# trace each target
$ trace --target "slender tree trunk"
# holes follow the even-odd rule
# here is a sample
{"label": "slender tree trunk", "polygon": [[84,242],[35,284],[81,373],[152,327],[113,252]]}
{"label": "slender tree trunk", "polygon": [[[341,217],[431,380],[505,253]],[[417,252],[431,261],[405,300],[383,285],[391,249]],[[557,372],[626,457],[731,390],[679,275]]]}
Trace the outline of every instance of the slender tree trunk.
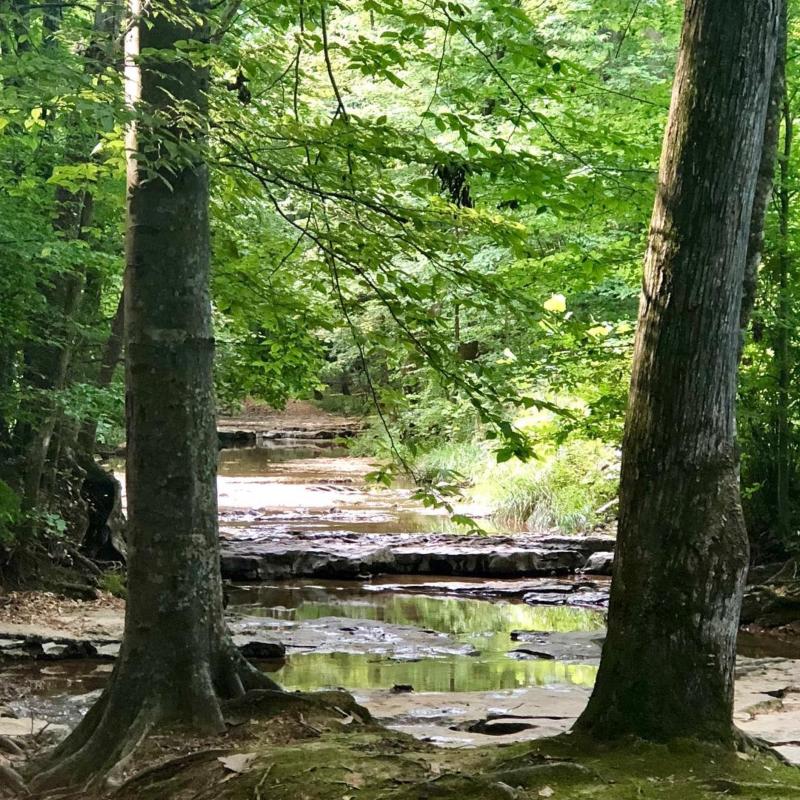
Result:
{"label": "slender tree trunk", "polygon": [[735,404],[743,287],[749,234],[780,28],[779,0],[687,0],[681,46],[648,247],[623,448],[618,541],[607,636],[595,690],[576,728],[602,739],[631,734],[655,741],[687,736],[733,743],[732,709],[736,630],[748,557],[748,542],[740,504],[738,462],[735,444]]}
{"label": "slender tree trunk", "polygon": [[[205,0],[148,5],[144,22],[134,27],[128,38],[126,59],[129,96],[146,113],[142,119],[171,121],[190,107],[197,118],[191,131],[173,125],[155,130],[141,120],[130,130],[125,298],[129,543],[128,597],[123,645],[108,688],[78,727],[55,752],[55,765],[34,780],[35,788],[77,783],[104,773],[128,753],[155,724],[184,724],[204,733],[224,730],[220,702],[254,688],[278,689],[271,680],[246,662],[234,647],[224,624],[217,522],[216,485],[217,444],[212,373],[213,347],[209,285],[208,175],[201,151],[206,111],[206,71],[174,57],[176,41],[203,41]],[[169,165],[158,160],[159,141],[170,136],[182,151],[181,162]],[[149,53],[138,69],[140,51]]]}
{"label": "slender tree trunk", "polygon": [[[116,311],[111,321],[111,327],[109,335],[104,345],[99,371],[95,380],[95,384],[98,388],[107,389],[112,383],[117,366],[122,357],[123,345],[124,311],[124,291],[120,296]],[[78,451],[90,457],[95,451],[98,424],[96,419],[90,419],[83,422],[78,438]]]}
{"label": "slender tree trunk", "polygon": [[777,387],[775,414],[777,441],[776,464],[776,516],[777,532],[781,542],[788,543],[791,535],[791,513],[790,478],[792,469],[790,445],[791,437],[791,425],[789,413],[791,382],[791,361],[789,344],[791,319],[791,271],[792,261],[789,238],[790,204],[790,165],[793,143],[793,115],[788,97],[783,102],[783,145],[779,166],[779,239],[776,263],[778,292],[774,344]]}
{"label": "slender tree trunk", "polygon": [[740,318],[741,338],[741,349],[743,349],[746,335],[756,298],[758,273],[763,257],[764,231],[767,209],[773,194],[775,168],[786,93],[786,68],[788,21],[787,0],[779,0],[779,29],[778,50],[772,78],[762,151],[754,199],[748,243]]}

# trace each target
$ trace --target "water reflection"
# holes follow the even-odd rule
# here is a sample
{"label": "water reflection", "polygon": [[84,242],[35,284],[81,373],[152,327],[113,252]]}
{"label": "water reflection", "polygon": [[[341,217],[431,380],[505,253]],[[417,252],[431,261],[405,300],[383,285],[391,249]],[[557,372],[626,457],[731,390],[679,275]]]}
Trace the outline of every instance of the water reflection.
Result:
{"label": "water reflection", "polygon": [[230,610],[237,614],[299,623],[331,617],[352,620],[367,620],[445,633],[479,651],[477,656],[453,656],[407,661],[350,653],[312,653],[291,655],[278,671],[278,680],[288,688],[309,689],[327,686],[340,686],[350,689],[390,688],[397,684],[410,684],[418,691],[479,691],[521,688],[528,686],[564,683],[591,686],[596,673],[596,666],[553,660],[528,659],[520,660],[508,655],[515,647],[510,635],[515,629],[552,632],[601,631],[604,625],[603,613],[571,607],[539,607],[513,602],[381,592],[362,585],[283,584],[232,589]]}
{"label": "water reflection", "polygon": [[571,684],[590,687],[594,683],[597,666],[538,660],[524,661],[511,659],[500,653],[487,653],[477,657],[459,656],[410,662],[381,660],[365,655],[336,653],[299,655],[289,657],[285,666],[276,671],[276,677],[286,688],[308,690],[324,687],[342,687],[350,690],[391,688],[396,685],[412,685],[415,691],[442,692],[495,691],[556,684]]}
{"label": "water reflection", "polygon": [[316,443],[300,440],[265,441],[257,446],[221,449],[218,458],[218,471],[220,475],[231,476],[256,476],[267,475],[275,470],[273,465],[293,461],[320,458],[344,457],[348,452],[346,448],[333,442],[322,442]]}

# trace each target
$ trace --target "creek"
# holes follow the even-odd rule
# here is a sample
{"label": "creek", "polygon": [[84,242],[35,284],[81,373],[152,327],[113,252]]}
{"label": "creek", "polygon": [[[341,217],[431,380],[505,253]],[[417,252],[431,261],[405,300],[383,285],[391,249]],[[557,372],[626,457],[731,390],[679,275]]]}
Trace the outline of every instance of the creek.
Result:
{"label": "creek", "polygon": [[[256,661],[287,689],[347,688],[384,723],[441,744],[470,745],[496,738],[530,738],[565,731],[584,705],[596,675],[604,629],[608,579],[568,574],[556,558],[556,574],[517,571],[516,544],[526,536],[460,536],[445,514],[422,508],[407,487],[378,488],[364,480],[372,465],[336,447],[284,440],[264,446],[221,451],[218,487],[224,571],[242,563],[241,553],[256,547],[268,548],[260,557],[269,562],[279,555],[291,576],[227,583],[227,618],[236,642],[281,642],[286,648],[285,659]],[[19,717],[70,726],[76,723],[106,682],[112,663],[86,659],[58,661],[21,661],[4,667],[3,681],[26,688],[8,705]],[[383,553],[385,542],[404,553],[410,546],[442,550],[437,562],[413,560],[429,567],[426,574],[385,574],[371,568],[387,559],[363,556],[362,548]],[[800,661],[746,659],[750,677],[742,684],[743,703],[760,696],[763,681],[789,684]],[[97,638],[119,638],[120,615],[93,630]],[[500,564],[500,574],[469,575],[470,563],[485,571]],[[490,561],[470,554],[488,549],[501,554]],[[761,653],[752,641],[747,647],[749,656],[780,655]],[[570,554],[572,545],[557,541],[558,552]],[[458,510],[480,516],[486,509],[471,507]],[[586,552],[609,548],[602,540]],[[333,570],[347,577],[324,577]]]}

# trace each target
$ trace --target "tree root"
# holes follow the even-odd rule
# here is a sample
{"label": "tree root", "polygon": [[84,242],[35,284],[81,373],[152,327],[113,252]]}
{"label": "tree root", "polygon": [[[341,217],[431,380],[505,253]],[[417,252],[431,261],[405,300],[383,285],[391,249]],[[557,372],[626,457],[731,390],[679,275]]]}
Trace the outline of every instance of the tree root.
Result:
{"label": "tree root", "polygon": [[21,747],[8,736],[0,736],[0,751],[1,751],[14,756],[24,756],[25,752]]}
{"label": "tree root", "polygon": [[289,692],[283,690],[257,689],[249,692],[242,696],[224,704],[226,719],[235,722],[239,714],[249,717],[256,715],[261,718],[268,718],[295,709],[302,711],[316,710],[335,717],[342,722],[356,720],[362,723],[368,723],[373,720],[369,710],[358,704],[350,693],[339,691],[317,692],[313,693]]}
{"label": "tree root", "polygon": [[0,791],[9,790],[13,793],[11,796],[16,797],[29,794],[28,789],[22,776],[4,759],[0,759]]}
{"label": "tree root", "polygon": [[188,726],[192,730],[210,734],[224,732],[226,727],[222,709],[227,701],[237,701],[254,694],[265,693],[276,699],[287,696],[272,679],[254,667],[230,644],[212,666],[210,662],[192,665],[182,687],[153,675],[141,665],[133,665],[121,656],[107,689],[71,734],[36,766],[40,768],[30,785],[36,791],[83,785],[88,791],[110,777],[116,779],[142,741],[158,726],[163,724]]}
{"label": "tree root", "polygon": [[766,754],[787,765],[792,765],[792,762],[776,749],[774,745],[763,739],[744,732],[737,728],[734,733],[737,752],[748,754]]}

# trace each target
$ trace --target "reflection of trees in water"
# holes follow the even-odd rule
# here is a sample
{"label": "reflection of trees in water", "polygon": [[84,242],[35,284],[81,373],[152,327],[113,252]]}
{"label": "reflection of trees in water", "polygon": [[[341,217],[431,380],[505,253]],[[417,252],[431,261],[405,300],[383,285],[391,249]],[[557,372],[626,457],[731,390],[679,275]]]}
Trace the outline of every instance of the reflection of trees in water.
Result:
{"label": "reflection of trees in water", "polygon": [[464,656],[408,662],[377,660],[374,655],[332,653],[293,656],[279,673],[281,683],[287,687],[305,690],[331,686],[351,689],[390,688],[396,684],[410,684],[418,691],[464,692],[471,691],[506,690],[559,683],[592,686],[597,670],[597,666],[538,660],[522,661],[495,655],[490,659]]}
{"label": "reflection of trees in water", "polygon": [[246,608],[248,614],[274,618],[300,621],[332,617],[369,620],[425,628],[455,635],[494,633],[509,633],[514,630],[530,630],[560,632],[601,630],[604,626],[602,612],[566,606],[530,606],[525,604],[462,598],[438,598],[419,595],[381,594],[370,593],[362,598],[335,599],[328,591],[317,589],[277,589],[260,590],[250,601],[257,599],[257,608],[254,603]]}
{"label": "reflection of trees in water", "polygon": [[516,629],[558,632],[602,630],[604,618],[600,612],[570,607],[543,607],[500,601],[362,592],[339,598],[332,590],[320,587],[272,587],[260,589],[248,596],[252,605],[239,608],[249,614],[299,622],[331,617],[409,626],[449,634],[479,650],[480,656],[454,656],[413,661],[389,660],[379,654],[315,653],[292,656],[280,673],[280,681],[291,688],[310,689],[327,686],[342,686],[348,688],[389,688],[396,684],[412,684],[417,691],[473,691],[510,689],[558,683],[592,686],[596,672],[595,666],[546,660],[516,660],[506,655],[513,647],[509,634]]}

